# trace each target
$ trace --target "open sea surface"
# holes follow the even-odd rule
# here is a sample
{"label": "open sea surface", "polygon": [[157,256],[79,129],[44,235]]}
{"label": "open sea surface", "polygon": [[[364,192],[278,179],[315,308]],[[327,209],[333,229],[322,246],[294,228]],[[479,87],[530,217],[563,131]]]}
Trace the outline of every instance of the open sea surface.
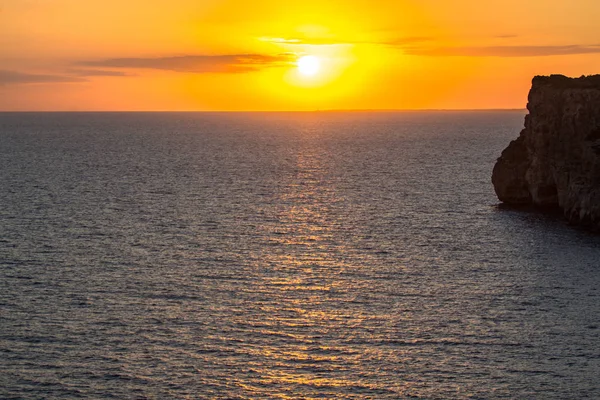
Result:
{"label": "open sea surface", "polygon": [[496,159],[523,126],[523,111],[496,112],[300,113],[0,113],[0,399],[8,399],[596,399],[600,398],[600,238],[567,225],[558,217],[500,208],[489,178]]}

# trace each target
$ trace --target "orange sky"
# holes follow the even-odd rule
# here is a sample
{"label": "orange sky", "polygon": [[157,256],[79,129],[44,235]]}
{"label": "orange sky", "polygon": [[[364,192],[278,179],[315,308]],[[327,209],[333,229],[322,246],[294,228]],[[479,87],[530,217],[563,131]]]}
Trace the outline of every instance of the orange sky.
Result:
{"label": "orange sky", "polygon": [[[523,108],[533,75],[557,73],[574,76],[600,73],[600,0],[484,0],[306,0],[302,1],[260,0],[0,0],[0,110],[305,110],[328,109],[448,109]],[[302,76],[296,67],[297,58],[307,54],[319,57],[322,69],[314,76]]]}

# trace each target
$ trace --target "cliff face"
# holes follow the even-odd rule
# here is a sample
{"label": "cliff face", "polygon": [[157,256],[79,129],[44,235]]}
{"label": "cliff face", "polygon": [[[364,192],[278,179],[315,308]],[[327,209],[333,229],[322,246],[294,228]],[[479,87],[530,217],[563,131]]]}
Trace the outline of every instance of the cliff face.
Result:
{"label": "cliff face", "polygon": [[558,74],[547,77],[535,77],[529,94],[525,126],[518,139],[512,141],[502,153],[493,170],[492,181],[499,199],[503,202],[514,205],[531,205],[542,208],[561,208],[569,221],[600,229],[600,75],[571,79]]}

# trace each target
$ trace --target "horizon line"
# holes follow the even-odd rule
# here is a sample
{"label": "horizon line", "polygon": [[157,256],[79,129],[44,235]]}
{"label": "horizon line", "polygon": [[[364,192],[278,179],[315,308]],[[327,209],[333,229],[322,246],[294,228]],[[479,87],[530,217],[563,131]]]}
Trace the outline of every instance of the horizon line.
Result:
{"label": "horizon line", "polygon": [[0,113],[93,113],[323,113],[346,112],[354,112],[358,113],[363,112],[463,112],[467,111],[472,112],[509,111],[527,111],[526,107],[522,108],[507,108],[471,109],[467,108],[463,109],[459,108],[405,109],[326,109],[322,110],[318,109],[312,110],[0,110]]}

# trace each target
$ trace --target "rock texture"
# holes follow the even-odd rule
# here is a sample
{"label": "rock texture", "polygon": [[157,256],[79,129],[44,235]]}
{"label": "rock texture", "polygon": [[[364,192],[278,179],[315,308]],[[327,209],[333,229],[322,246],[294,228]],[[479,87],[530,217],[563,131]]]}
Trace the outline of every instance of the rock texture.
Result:
{"label": "rock texture", "polygon": [[570,78],[560,75],[534,77],[528,100],[529,115],[525,117],[525,126],[518,139],[512,141],[502,153],[493,170],[492,181],[498,197],[502,202],[513,205],[531,205],[541,208],[561,208],[568,219],[572,222],[600,229],[600,75],[577,78]]}

